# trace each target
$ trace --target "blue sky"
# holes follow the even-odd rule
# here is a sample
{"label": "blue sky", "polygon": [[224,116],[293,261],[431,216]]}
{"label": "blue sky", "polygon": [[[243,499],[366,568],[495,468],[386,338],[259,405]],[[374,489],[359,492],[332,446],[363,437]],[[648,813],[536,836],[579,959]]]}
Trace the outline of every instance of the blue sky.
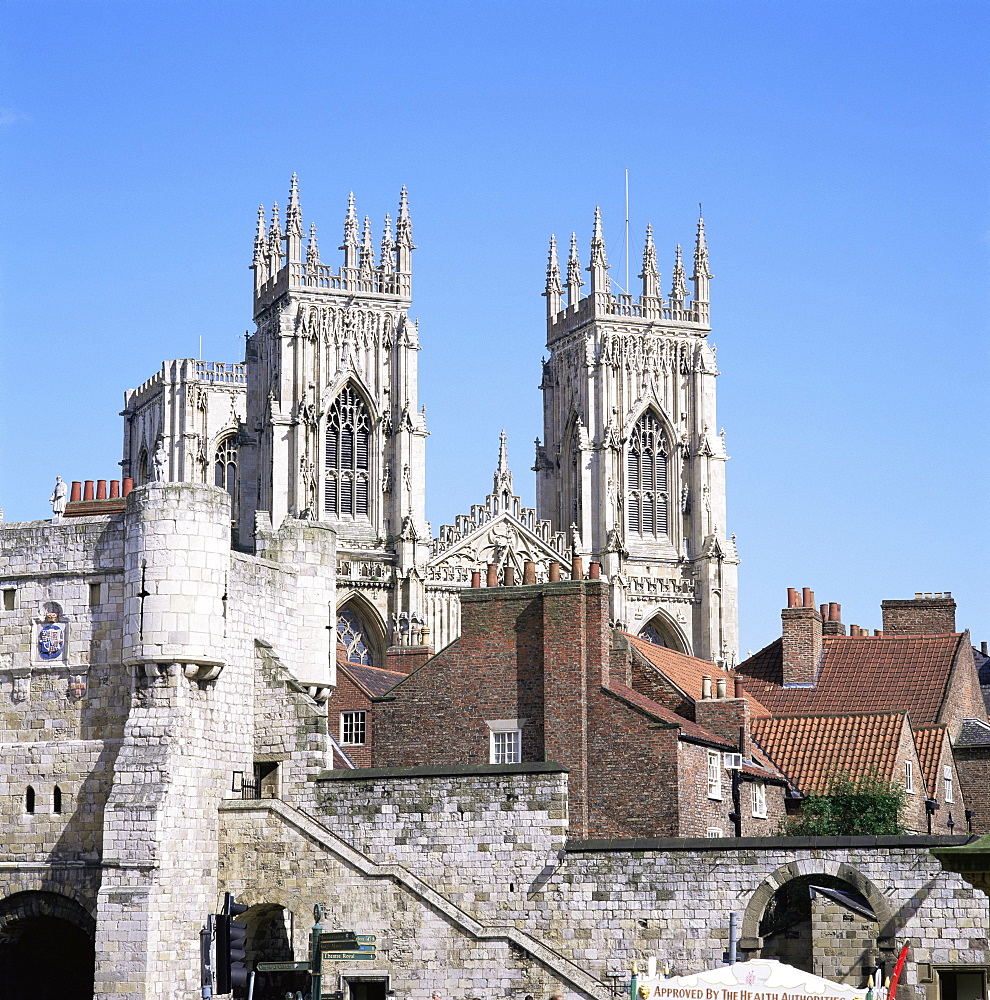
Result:
{"label": "blue sky", "polygon": [[975,641],[990,638],[987,550],[988,141],[990,5],[980,2],[591,2],[185,3],[8,0],[0,12],[1,168],[5,213],[1,247],[0,500],[8,521],[47,517],[53,479],[113,478],[120,458],[122,392],[151,376],[164,358],[196,356],[240,361],[250,318],[250,253],[257,204],[284,203],[289,174],[299,173],[305,222],[318,223],[324,260],[334,261],[348,190],[377,225],[409,187],[416,242],[413,312],[421,321],[421,400],[428,408],[428,516],[437,528],[489,492],[500,428],[506,427],[517,486],[533,502],[532,441],[542,433],[538,383],[544,336],[542,288],[547,239],[577,230],[586,257],[594,206],[601,203],[614,277],[622,277],[623,170],[629,168],[634,265],[647,221],[654,226],[666,288],[675,242],[691,242],[698,201],[704,203],[711,250],[713,339],[720,351],[719,407],[729,450],[729,529],[739,536],[742,653],[776,636],[786,586],[812,586],[820,601],[842,602],[845,621],[878,628],[880,599],[951,589]]}

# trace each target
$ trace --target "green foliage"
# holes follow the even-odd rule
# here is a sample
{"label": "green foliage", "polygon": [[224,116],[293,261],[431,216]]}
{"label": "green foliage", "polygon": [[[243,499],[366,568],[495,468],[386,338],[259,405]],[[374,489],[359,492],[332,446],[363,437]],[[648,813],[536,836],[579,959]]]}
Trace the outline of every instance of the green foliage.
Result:
{"label": "green foliage", "polygon": [[900,784],[885,781],[875,772],[871,772],[854,778],[845,772],[831,775],[823,792],[809,795],[803,800],[798,816],[785,818],[781,832],[789,836],[872,836],[897,834],[905,832],[900,820],[905,801],[904,789]]}

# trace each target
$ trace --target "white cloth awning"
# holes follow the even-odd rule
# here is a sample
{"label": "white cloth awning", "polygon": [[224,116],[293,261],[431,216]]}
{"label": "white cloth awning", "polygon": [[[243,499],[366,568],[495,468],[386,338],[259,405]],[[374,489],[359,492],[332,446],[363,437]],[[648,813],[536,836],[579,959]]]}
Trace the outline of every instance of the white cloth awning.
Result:
{"label": "white cloth awning", "polygon": [[768,959],[755,959],[694,974],[664,978],[655,974],[655,962],[651,959],[648,974],[634,977],[632,995],[640,1000],[865,1000],[866,990],[839,984],[777,961]]}

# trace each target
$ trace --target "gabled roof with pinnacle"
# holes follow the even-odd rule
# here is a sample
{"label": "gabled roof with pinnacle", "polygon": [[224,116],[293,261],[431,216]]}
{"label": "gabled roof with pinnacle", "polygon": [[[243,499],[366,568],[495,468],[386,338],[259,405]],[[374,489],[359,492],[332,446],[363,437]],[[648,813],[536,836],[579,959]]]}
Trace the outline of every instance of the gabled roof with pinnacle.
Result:
{"label": "gabled roof with pinnacle", "polygon": [[489,564],[511,565],[521,574],[525,560],[537,563],[538,578],[544,578],[551,562],[570,563],[570,548],[566,533],[553,531],[550,522],[537,517],[535,509],[523,507],[519,496],[514,493],[512,474],[508,462],[505,430],[500,435],[499,457],[493,477],[493,491],[483,504],[473,505],[470,514],[457,516],[454,524],[441,526],[438,537],[432,541],[428,579],[455,579],[459,571],[482,569]]}
{"label": "gabled roof with pinnacle", "polygon": [[836,715],[851,712],[885,712],[894,709],[910,714],[913,724],[924,727],[936,724],[939,720],[956,654],[965,637],[961,633],[930,636],[836,636],[823,638],[821,664],[814,688],[786,688],[782,686],[782,646],[780,638],[738,665],[735,672],[741,684],[775,715]]}

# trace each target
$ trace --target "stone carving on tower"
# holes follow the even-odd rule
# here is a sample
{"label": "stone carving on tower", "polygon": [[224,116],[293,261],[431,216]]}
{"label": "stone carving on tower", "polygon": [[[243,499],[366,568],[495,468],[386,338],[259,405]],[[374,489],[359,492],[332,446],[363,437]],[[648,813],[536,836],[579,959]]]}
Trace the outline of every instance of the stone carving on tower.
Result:
{"label": "stone carving on tower", "polygon": [[377,261],[369,217],[360,227],[352,193],[344,219],[342,268],[322,263],[314,224],[305,237],[297,181],[293,174],[283,228],[276,203],[266,225],[264,209],[259,209],[252,267],[254,274],[254,331],[246,344],[247,408],[245,434],[239,451],[241,542],[290,516],[330,524],[338,534],[338,611],[348,610],[364,627],[376,661],[389,643],[386,624],[401,613],[420,613],[430,533],[424,517],[426,423],[417,401],[418,326],[407,314],[411,303],[412,229],[406,190],[401,192],[394,237],[386,215]]}
{"label": "stone carving on tower", "polygon": [[600,213],[596,208],[591,242],[588,295],[583,295],[577,237],[572,233],[566,272],[566,291],[562,289],[555,240],[552,236],[546,279],[548,357],[543,362],[544,440],[536,448],[537,511],[557,531],[572,531],[577,555],[599,561],[610,584],[612,617],[617,626],[682,651],[730,665],[735,662],[737,645],[736,551],[733,538],[725,536],[725,439],[715,432],[716,349],[709,342],[709,261],[703,218],[699,218],[694,253],[693,296],[689,299],[680,245],[676,251],[669,299],[663,300],[652,228],[648,227],[643,253],[641,295],[612,291]]}

